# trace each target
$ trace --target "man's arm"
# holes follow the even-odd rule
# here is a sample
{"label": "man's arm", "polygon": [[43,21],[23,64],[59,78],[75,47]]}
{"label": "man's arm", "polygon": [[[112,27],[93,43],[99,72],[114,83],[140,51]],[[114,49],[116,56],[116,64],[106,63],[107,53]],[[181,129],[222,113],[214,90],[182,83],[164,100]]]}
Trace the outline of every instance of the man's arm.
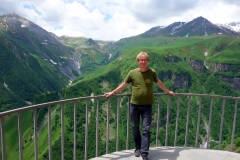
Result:
{"label": "man's arm", "polygon": [[107,98],[113,95],[114,94],[119,92],[126,88],[128,85],[128,83],[124,82],[123,83],[119,85],[116,89],[111,92],[106,93],[103,95]]}
{"label": "man's arm", "polygon": [[163,81],[158,80],[157,84],[159,88],[160,88],[165,92],[170,95],[174,95],[174,92],[168,90],[168,88],[161,82]]}

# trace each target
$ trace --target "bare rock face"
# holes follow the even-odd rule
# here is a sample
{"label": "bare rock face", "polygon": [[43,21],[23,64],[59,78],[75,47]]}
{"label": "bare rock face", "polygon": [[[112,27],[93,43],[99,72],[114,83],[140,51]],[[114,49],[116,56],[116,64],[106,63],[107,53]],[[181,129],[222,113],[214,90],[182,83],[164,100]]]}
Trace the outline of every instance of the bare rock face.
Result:
{"label": "bare rock face", "polygon": [[186,88],[190,87],[191,82],[191,78],[190,75],[186,74],[182,75],[183,74],[179,75],[175,75],[174,78],[174,89],[182,88]]}
{"label": "bare rock face", "polygon": [[[193,70],[197,72],[202,73],[206,72],[208,70],[214,72],[226,72],[239,73],[240,71],[240,65],[238,64],[217,63],[211,63],[198,60],[188,59],[184,59],[174,56],[169,56],[165,57],[165,59],[166,62],[176,63],[181,61],[185,61]],[[174,83],[174,89],[183,88],[189,88],[191,85],[191,76],[187,73],[181,74],[177,74],[175,75],[171,72],[167,72],[162,74],[161,73],[161,78],[171,79]],[[219,76],[219,79],[223,81],[231,84],[231,88],[235,90],[240,90],[240,78],[236,77],[235,78],[233,77]]]}
{"label": "bare rock face", "polygon": [[185,59],[180,58],[175,56],[167,56],[165,59],[166,62],[170,62],[175,63],[181,61],[186,61],[189,66],[194,70],[200,73],[202,73],[206,71],[207,69],[204,63],[204,61],[197,60]]}
{"label": "bare rock face", "polygon": [[204,66],[204,61],[192,60],[187,60],[187,62],[192,69],[198,72],[202,73],[206,71],[207,69],[205,65]]}
{"label": "bare rock face", "polygon": [[231,88],[235,90],[240,90],[240,78],[225,77],[221,76],[219,78],[223,81],[224,81],[231,84]]}
{"label": "bare rock face", "polygon": [[188,59],[184,59],[174,56],[167,56],[166,58],[165,56],[165,61],[168,62],[176,63],[180,61],[184,61],[194,70],[200,73],[204,73],[205,71],[209,70],[213,72],[234,72],[232,73],[240,72],[240,64],[236,64],[218,63],[211,63],[199,60]]}
{"label": "bare rock face", "polygon": [[172,56],[167,56],[165,59],[165,61],[174,63],[177,62],[182,61],[182,59],[178,57]]}
{"label": "bare rock face", "polygon": [[231,72],[235,73],[240,72],[240,64],[235,64],[219,63],[206,63],[206,66],[207,64],[209,70],[215,72]]}
{"label": "bare rock face", "polygon": [[228,64],[214,63],[208,63],[207,66],[209,66],[209,70],[213,71],[214,72],[223,72],[230,71],[230,66],[232,65]]}
{"label": "bare rock face", "polygon": [[183,88],[187,88],[190,87],[191,83],[191,77],[188,73],[184,74],[176,74],[176,75],[171,72],[168,72],[161,74],[161,76],[164,80],[165,78],[168,79],[172,79],[172,80],[174,83],[173,89]]}

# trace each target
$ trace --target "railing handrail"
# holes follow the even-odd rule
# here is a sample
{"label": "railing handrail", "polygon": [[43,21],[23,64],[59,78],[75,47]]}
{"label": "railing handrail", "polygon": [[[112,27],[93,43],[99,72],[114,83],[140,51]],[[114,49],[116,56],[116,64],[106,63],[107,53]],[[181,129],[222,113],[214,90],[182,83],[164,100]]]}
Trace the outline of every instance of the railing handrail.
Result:
{"label": "railing handrail", "polygon": [[103,95],[101,96],[92,96],[84,97],[74,98],[62,100],[55,101],[49,102],[38,104],[27,106],[19,108],[6,111],[0,112],[0,117],[3,116],[14,113],[21,112],[27,110],[43,107],[45,107],[49,105],[62,104],[60,103],[70,102],[82,100],[85,100],[95,98],[100,98],[104,97]]}
{"label": "railing handrail", "polygon": [[[21,112],[25,110],[33,109],[36,108],[45,107],[49,105],[61,104],[62,103],[75,101],[91,99],[96,98],[105,98],[105,96],[103,95],[99,95],[97,96],[90,96],[74,98],[61,100],[49,102],[38,104],[27,106],[19,108],[6,111],[0,112],[0,117],[3,116],[14,113]],[[175,96],[191,96],[208,97],[218,98],[227,99],[240,100],[240,97],[226,96],[218,95],[204,94],[186,93],[175,93]],[[112,96],[121,96],[119,97],[125,96],[129,96],[132,94],[116,94]],[[164,93],[154,93],[154,95],[167,95]]]}
{"label": "railing handrail", "polygon": [[[34,134],[34,142],[35,160],[39,159],[38,158],[37,130],[37,109],[43,107],[48,107],[48,127],[49,155],[49,159],[53,158],[52,157],[52,152],[51,148],[52,142],[51,133],[51,106],[58,104],[61,104],[61,130],[62,136],[61,140],[62,152],[61,156],[64,160],[64,104],[68,102],[74,102],[74,132],[73,159],[76,160],[76,101],[86,100],[86,115],[85,138],[85,143],[89,142],[88,141],[88,106],[89,108],[88,100],[97,99],[97,111],[99,108],[99,99],[106,97],[103,95],[96,96],[91,96],[74,98],[62,100],[43,103],[24,107],[6,111],[0,113],[0,121],[2,153],[2,159],[6,159],[6,147],[5,136],[4,121],[5,116],[15,113],[19,114],[18,115],[18,121],[19,143],[19,156],[21,160],[23,159],[23,155],[22,148],[23,144],[22,140],[21,113],[23,111],[29,110],[33,110]],[[188,127],[190,112],[190,106],[191,108],[190,100],[192,96],[200,97],[199,104],[198,116],[196,133],[195,148],[198,142],[199,131],[200,117],[202,98],[207,97],[211,98],[209,118],[209,124],[207,136],[207,148],[209,144],[209,140],[212,116],[213,101],[215,98],[219,98],[223,99],[222,110],[219,139],[219,150],[222,136],[222,130],[224,115],[225,100],[228,99],[235,100],[234,113],[234,117],[232,130],[231,147],[232,152],[233,145],[237,113],[238,100],[240,100],[240,97],[227,96],[206,94],[184,93],[175,93],[175,96],[178,96],[177,109],[177,113],[175,133],[174,146],[176,146],[177,135],[178,131],[178,122],[180,103],[180,96],[188,96],[187,117],[185,138],[185,142],[184,146],[187,147],[188,133]],[[109,144],[109,117],[110,103],[110,99],[106,99],[107,103],[107,110],[106,114],[107,118],[106,139],[106,153],[108,153]],[[160,115],[160,102],[161,96],[166,96],[166,93],[154,93],[154,96],[158,96],[157,130],[156,135],[156,146],[158,146],[158,135]],[[168,128],[170,109],[170,96],[168,96],[167,106],[166,129],[165,146],[169,145],[168,144]],[[120,97],[128,97],[128,106],[129,108],[131,94],[116,94],[112,97],[118,97],[118,101],[117,106],[118,106],[117,117],[117,128],[119,123],[119,119]],[[126,145],[126,149],[128,149],[129,135],[129,128],[130,114],[128,109],[127,114],[127,130]],[[98,156],[98,128],[98,115],[97,113],[96,122],[96,156]],[[87,144],[85,144],[85,159],[87,159],[87,153],[88,151]],[[116,150],[118,150],[118,129],[117,129],[116,146]]]}

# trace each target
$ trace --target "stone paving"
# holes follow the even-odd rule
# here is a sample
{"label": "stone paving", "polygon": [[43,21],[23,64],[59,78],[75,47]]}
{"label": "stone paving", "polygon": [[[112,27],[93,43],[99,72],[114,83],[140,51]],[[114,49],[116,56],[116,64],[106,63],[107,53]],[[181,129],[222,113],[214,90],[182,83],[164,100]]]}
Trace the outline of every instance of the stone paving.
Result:
{"label": "stone paving", "polygon": [[[240,160],[240,154],[228,151],[215,150],[207,149],[192,148],[180,147],[153,147],[155,148],[150,148],[148,159],[149,157],[149,160]],[[112,153],[103,155],[99,157],[92,158],[91,160],[140,160],[143,158],[139,157],[135,157],[133,154],[134,150],[124,150],[122,151],[114,152]]]}

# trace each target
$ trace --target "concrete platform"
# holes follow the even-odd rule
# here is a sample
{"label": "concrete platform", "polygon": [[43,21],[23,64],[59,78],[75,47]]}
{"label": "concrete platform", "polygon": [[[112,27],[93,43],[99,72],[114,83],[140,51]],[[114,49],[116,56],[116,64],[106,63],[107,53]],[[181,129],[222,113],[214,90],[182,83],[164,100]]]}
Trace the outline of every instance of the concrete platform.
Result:
{"label": "concrete platform", "polygon": [[[208,149],[188,148],[180,147],[153,147],[155,148],[150,148],[149,154],[148,156],[149,160],[240,160],[240,154],[238,153],[231,152],[227,151],[214,150]],[[139,157],[135,157],[133,154],[134,150],[122,150],[124,151],[114,152],[110,154],[106,154],[102,156],[93,158],[90,160],[140,160],[143,158]]]}

